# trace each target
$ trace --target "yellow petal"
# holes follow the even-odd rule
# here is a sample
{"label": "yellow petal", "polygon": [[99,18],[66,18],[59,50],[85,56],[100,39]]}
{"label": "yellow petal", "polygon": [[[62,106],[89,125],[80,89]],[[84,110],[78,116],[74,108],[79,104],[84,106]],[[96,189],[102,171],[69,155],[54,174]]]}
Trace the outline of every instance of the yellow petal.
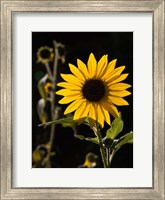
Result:
{"label": "yellow petal", "polygon": [[82,81],[79,81],[81,80],[77,78],[73,75],[69,74],[60,74],[63,79],[68,82],[72,84],[79,85],[77,86],[82,86]]}
{"label": "yellow petal", "polygon": [[82,118],[83,116],[83,118],[88,116],[88,115],[91,105],[90,103],[86,102],[86,107],[84,111],[81,115]]}
{"label": "yellow petal", "polygon": [[62,89],[56,92],[57,95],[68,96],[74,96],[77,95],[75,96],[80,95],[80,92],[78,91],[73,91],[66,89]]}
{"label": "yellow petal", "polygon": [[113,70],[109,77],[106,77],[106,82],[109,82],[112,78],[113,77],[120,75],[125,68],[125,66],[120,66],[122,67],[119,67]]}
{"label": "yellow petal", "polygon": [[86,102],[84,101],[80,107],[75,111],[73,119],[76,120],[80,119],[81,117],[82,119],[82,112],[83,114],[86,109]]}
{"label": "yellow petal", "polygon": [[97,62],[92,52],[89,57],[87,65],[88,65],[88,69],[90,77],[91,78],[93,78],[96,74]]}
{"label": "yellow petal", "polygon": [[87,109],[88,111],[88,120],[90,127],[90,128],[94,128],[93,127],[96,121],[96,114],[95,105],[91,103],[89,103],[89,105]]}
{"label": "yellow petal", "polygon": [[92,120],[96,120],[96,114],[95,105],[93,104],[92,103],[89,111],[89,118],[94,119]]}
{"label": "yellow petal", "polygon": [[102,108],[104,115],[105,121],[108,122],[106,123],[110,125],[111,121],[110,123],[110,116],[107,110],[103,109],[105,108],[103,106]]}
{"label": "yellow petal", "polygon": [[61,82],[56,85],[62,87],[63,87],[70,90],[76,90],[81,91],[81,87],[67,82]]}
{"label": "yellow petal", "polygon": [[97,120],[99,124],[100,124],[103,129],[104,126],[104,116],[102,108],[98,103],[97,108]]}
{"label": "yellow petal", "polygon": [[127,96],[131,94],[132,93],[126,90],[122,90],[120,91],[110,91],[109,94],[113,96],[122,97],[123,97]]}
{"label": "yellow petal", "polygon": [[65,115],[74,111],[79,108],[82,104],[84,100],[76,100],[70,104],[66,109],[64,113]]}
{"label": "yellow petal", "polygon": [[110,85],[108,89],[113,90],[124,90],[129,88],[132,86],[130,84],[122,83],[115,83],[117,84]]}
{"label": "yellow petal", "polygon": [[114,69],[116,65],[117,59],[112,60],[110,63],[109,61],[108,68],[109,69],[114,70]]}
{"label": "yellow petal", "polygon": [[109,63],[107,67],[107,70],[103,73],[105,74],[102,74],[103,77],[102,78],[104,79],[110,76],[112,73],[116,65],[117,59],[115,59],[110,62]]}
{"label": "yellow petal", "polygon": [[67,104],[77,99],[81,99],[81,96],[79,95],[75,95],[77,96],[64,97],[58,102],[61,104]]}
{"label": "yellow petal", "polygon": [[83,75],[78,68],[71,64],[69,64],[70,71],[79,79],[82,79],[80,80],[85,81],[85,79]]}
{"label": "yellow petal", "polygon": [[102,77],[102,73],[103,74],[105,70],[107,70],[108,56],[109,55],[103,55],[105,56],[101,56],[103,57],[99,60],[97,69],[97,73],[96,78]]}
{"label": "yellow petal", "polygon": [[122,81],[126,79],[128,75],[129,74],[121,74],[123,75],[112,76],[112,78],[107,82],[109,82],[108,85],[111,85]]}
{"label": "yellow petal", "polygon": [[77,59],[77,64],[79,69],[84,75],[86,79],[89,78],[89,74],[86,66],[81,60]]}
{"label": "yellow petal", "polygon": [[110,101],[116,105],[121,106],[125,105],[129,105],[129,103],[127,101],[120,97],[109,96],[108,99],[109,97]]}
{"label": "yellow petal", "polygon": [[119,113],[117,107],[112,104],[113,103],[108,102],[108,100],[106,101],[101,102],[101,104],[104,108],[106,110],[110,112],[115,118],[118,117],[119,117]]}

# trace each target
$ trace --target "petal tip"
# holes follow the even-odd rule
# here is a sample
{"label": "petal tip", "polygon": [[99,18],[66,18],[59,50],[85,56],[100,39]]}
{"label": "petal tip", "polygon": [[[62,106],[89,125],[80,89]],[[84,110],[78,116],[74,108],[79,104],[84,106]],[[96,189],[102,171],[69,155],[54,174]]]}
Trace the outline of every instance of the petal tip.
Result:
{"label": "petal tip", "polygon": [[93,53],[90,53],[89,58],[95,59],[95,57]]}
{"label": "petal tip", "polygon": [[60,75],[63,79],[63,76],[66,74],[60,73],[60,74]]}

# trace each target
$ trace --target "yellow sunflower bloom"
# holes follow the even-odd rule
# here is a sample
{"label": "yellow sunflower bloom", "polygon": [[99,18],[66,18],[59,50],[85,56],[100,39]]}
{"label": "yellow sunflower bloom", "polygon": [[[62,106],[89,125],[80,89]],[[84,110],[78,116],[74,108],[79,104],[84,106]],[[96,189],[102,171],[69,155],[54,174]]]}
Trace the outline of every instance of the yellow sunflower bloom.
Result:
{"label": "yellow sunflower bloom", "polygon": [[116,106],[122,106],[129,105],[127,101],[122,98],[131,94],[127,89],[131,87],[128,83],[120,83],[127,78],[128,74],[121,74],[125,67],[126,66],[122,66],[115,68],[116,64],[116,59],[108,63],[108,55],[103,55],[101,59],[97,62],[93,53],[91,53],[86,66],[81,60],[77,59],[77,63],[78,69],[75,65],[69,64],[70,70],[73,74],[61,74],[62,78],[67,82],[61,82],[56,85],[65,88],[56,92],[56,94],[64,96],[59,102],[61,104],[70,104],[66,109],[64,113],[65,115],[74,111],[74,115],[73,119],[79,121],[81,124],[87,117],[91,127],[93,127],[94,123],[97,121],[102,128],[104,125],[104,121],[111,125],[110,114],[116,118],[120,115]]}
{"label": "yellow sunflower bloom", "polygon": [[37,62],[41,62],[41,63],[45,64],[49,62],[53,61],[54,56],[53,49],[49,47],[45,46],[44,47],[40,47],[37,52],[37,60],[38,58]]}

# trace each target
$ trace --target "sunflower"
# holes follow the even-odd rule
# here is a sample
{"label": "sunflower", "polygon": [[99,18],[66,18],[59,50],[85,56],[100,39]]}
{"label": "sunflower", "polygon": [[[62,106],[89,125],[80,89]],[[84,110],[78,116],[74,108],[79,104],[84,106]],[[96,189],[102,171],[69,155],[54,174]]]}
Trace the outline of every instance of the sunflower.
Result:
{"label": "sunflower", "polygon": [[69,113],[74,112],[73,119],[81,123],[87,118],[92,128],[96,121],[100,124],[101,127],[104,127],[104,121],[111,125],[110,114],[115,117],[119,117],[119,112],[116,106],[124,106],[129,105],[127,101],[122,98],[131,94],[127,89],[131,87],[128,83],[120,83],[127,78],[128,74],[121,74],[125,68],[125,66],[122,66],[115,68],[117,60],[115,59],[108,63],[108,55],[103,55],[97,64],[97,62],[93,53],[91,53],[86,66],[81,60],[77,59],[77,63],[78,69],[75,65],[69,64],[70,71],[74,74],[61,74],[61,77],[67,82],[61,82],[56,85],[65,88],[56,92],[56,94],[64,96],[59,102],[61,104],[70,104],[66,109],[64,113],[65,115]]}
{"label": "sunflower", "polygon": [[53,61],[54,56],[53,49],[49,47],[45,46],[44,47],[40,47],[37,52],[37,60],[38,58],[37,62],[41,62],[41,63],[45,64],[49,62]]}

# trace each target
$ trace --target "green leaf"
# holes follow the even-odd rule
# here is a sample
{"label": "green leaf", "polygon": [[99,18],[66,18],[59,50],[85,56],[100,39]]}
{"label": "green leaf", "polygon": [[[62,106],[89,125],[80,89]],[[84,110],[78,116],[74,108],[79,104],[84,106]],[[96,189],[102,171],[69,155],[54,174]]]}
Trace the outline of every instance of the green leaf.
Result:
{"label": "green leaf", "polygon": [[121,148],[122,146],[128,143],[132,144],[133,142],[133,132],[129,132],[131,133],[128,133],[121,137],[116,144],[115,147],[117,149]]}
{"label": "green leaf", "polygon": [[73,117],[68,117],[66,118],[65,118],[53,121],[47,122],[48,123],[39,124],[39,126],[43,126],[46,125],[47,126],[53,124],[66,124],[64,123],[68,124],[69,123],[76,124],[77,122],[73,120]]}
{"label": "green leaf", "polygon": [[47,96],[47,95],[44,88],[46,81],[48,77],[47,73],[38,83],[38,89],[41,96],[45,101]]}
{"label": "green leaf", "polygon": [[73,127],[74,123],[62,123],[62,127],[66,128],[67,127]]}
{"label": "green leaf", "polygon": [[38,89],[41,96],[45,101],[47,96],[44,88],[44,84],[42,83],[38,85]]}
{"label": "green leaf", "polygon": [[42,123],[46,123],[47,121],[47,117],[48,119],[47,114],[45,110],[46,103],[44,99],[42,97],[38,102],[37,107],[37,111],[39,118],[41,122]]}
{"label": "green leaf", "polygon": [[81,140],[85,140],[85,137],[82,135],[74,135],[75,137]]}
{"label": "green leaf", "polygon": [[95,138],[89,137],[86,138],[82,135],[75,135],[75,137],[81,140],[83,140],[91,142],[97,144],[99,144],[98,138],[96,136]]}
{"label": "green leaf", "polygon": [[106,134],[107,138],[113,139],[112,140],[116,138],[119,133],[123,130],[124,123],[122,119],[121,120],[121,116],[120,116],[114,120],[111,125],[111,128],[107,130]]}
{"label": "green leaf", "polygon": [[89,137],[85,138],[86,140],[87,141],[94,142],[92,143],[99,144],[98,138],[96,137],[94,138]]}

